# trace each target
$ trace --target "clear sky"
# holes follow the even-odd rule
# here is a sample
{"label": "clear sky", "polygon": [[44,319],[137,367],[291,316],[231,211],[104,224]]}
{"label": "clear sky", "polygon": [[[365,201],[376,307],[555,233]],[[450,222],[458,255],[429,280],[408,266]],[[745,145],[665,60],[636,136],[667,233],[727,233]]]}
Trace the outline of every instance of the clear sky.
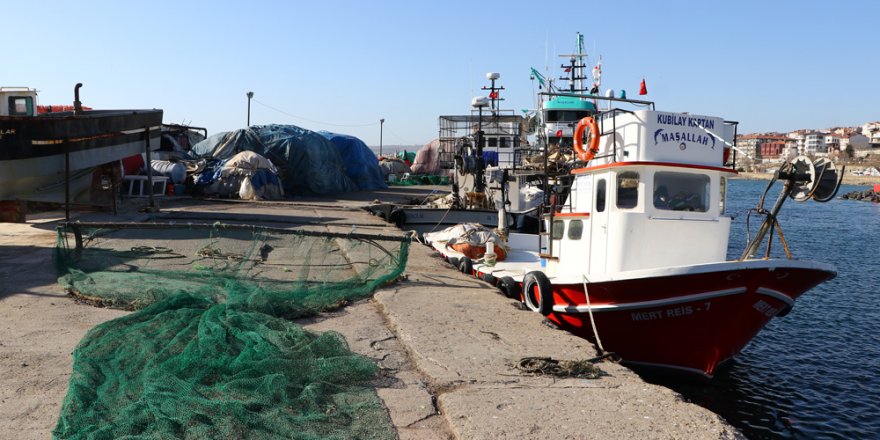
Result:
{"label": "clear sky", "polygon": [[165,122],[207,127],[210,134],[244,127],[247,121],[247,91],[252,91],[251,124],[281,123],[354,135],[371,145],[379,145],[379,118],[385,118],[383,144],[423,144],[438,136],[438,115],[468,114],[471,98],[481,94],[487,71],[501,73],[503,108],[524,109],[535,107],[535,86],[528,76],[530,67],[559,76],[560,54],[574,51],[576,31],[584,34],[590,65],[603,56],[603,88],[624,89],[632,99],[643,76],[658,110],[683,111],[740,121],[740,133],[863,124],[880,119],[880,30],[880,2],[870,0],[804,1],[610,1],[602,2],[474,1],[346,1],[324,0],[294,1],[2,1],[4,25],[0,85],[37,87],[41,104],[70,104],[75,83],[82,82],[81,101],[92,108],[163,108]]}

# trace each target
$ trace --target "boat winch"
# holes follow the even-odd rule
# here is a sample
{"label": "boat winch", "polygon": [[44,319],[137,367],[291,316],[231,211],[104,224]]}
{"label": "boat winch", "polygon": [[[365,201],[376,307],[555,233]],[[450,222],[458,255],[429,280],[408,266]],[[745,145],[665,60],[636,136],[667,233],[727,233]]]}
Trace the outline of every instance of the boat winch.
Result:
{"label": "boat winch", "polygon": [[[749,215],[753,212],[766,216],[754,239],[749,238],[747,247],[740,260],[753,258],[768,232],[771,234],[768,240],[765,258],[769,258],[772,240],[772,230],[775,228],[779,234],[780,239],[788,259],[792,257],[777,220],[777,215],[785,200],[789,197],[800,202],[812,199],[818,202],[826,202],[832,200],[837,193],[842,182],[845,166],[838,170],[834,163],[826,158],[819,158],[814,161],[805,156],[799,156],[785,162],[773,176],[762,195],[757,207],[750,210]],[[773,208],[769,211],[763,208],[765,197],[769,191],[777,181],[783,181],[784,185]],[[747,235],[749,229],[747,216]]]}

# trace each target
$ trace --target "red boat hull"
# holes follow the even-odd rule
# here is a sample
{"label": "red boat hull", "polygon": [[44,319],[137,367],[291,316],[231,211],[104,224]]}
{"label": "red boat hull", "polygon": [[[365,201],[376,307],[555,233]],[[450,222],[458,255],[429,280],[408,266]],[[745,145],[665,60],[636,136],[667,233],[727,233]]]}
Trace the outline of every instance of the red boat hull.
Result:
{"label": "red boat hull", "polygon": [[[554,309],[547,317],[562,328],[597,343],[590,319],[590,310],[604,350],[617,353],[627,363],[667,367],[698,373],[711,377],[719,364],[740,352],[772,317],[786,314],[799,296],[815,286],[836,276],[833,271],[818,267],[790,265],[779,267],[742,267],[734,263],[714,271],[588,283],[586,287],[589,294],[589,307],[583,284],[552,284]],[[533,289],[532,295],[538,300],[540,294]]]}

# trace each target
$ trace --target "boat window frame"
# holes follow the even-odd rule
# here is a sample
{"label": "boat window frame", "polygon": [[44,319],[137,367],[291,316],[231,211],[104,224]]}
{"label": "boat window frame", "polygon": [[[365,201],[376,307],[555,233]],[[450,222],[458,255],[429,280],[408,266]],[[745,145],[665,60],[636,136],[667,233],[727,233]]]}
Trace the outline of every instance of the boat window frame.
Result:
{"label": "boat window frame", "polygon": [[558,240],[562,239],[565,235],[565,221],[557,219],[553,221],[551,228],[552,232],[551,236],[553,240]]}
{"label": "boat window frame", "polygon": [[[27,96],[16,95],[8,97],[9,116],[34,116],[34,100],[32,96]],[[20,99],[25,101],[25,108],[24,112],[20,112],[16,110],[16,101]]]}
{"label": "boat window frame", "polygon": [[607,187],[606,178],[602,177],[602,178],[597,179],[595,193],[595,197],[594,201],[595,205],[595,211],[598,213],[604,212],[606,210],[607,200]]}
{"label": "boat window frame", "polygon": [[566,235],[569,240],[577,241],[581,239],[583,235],[584,225],[583,220],[579,219],[570,220],[567,228],[568,230]]}
{"label": "boat window frame", "polygon": [[[711,176],[701,173],[674,171],[657,171],[653,177],[652,205],[655,209],[663,211],[682,211],[704,213],[709,212],[712,199],[711,188],[712,181]],[[693,184],[698,181],[703,192],[691,191],[698,186]],[[696,195],[700,200],[692,199]],[[696,200],[701,204],[695,205]],[[689,179],[693,182],[685,182]]]}
{"label": "boat window frame", "polygon": [[[625,171],[619,172],[616,175],[616,206],[618,209],[631,210],[639,207],[639,189],[641,185],[641,176],[639,172],[634,170],[629,170]],[[626,179],[635,179],[635,188],[625,187],[621,184]]]}

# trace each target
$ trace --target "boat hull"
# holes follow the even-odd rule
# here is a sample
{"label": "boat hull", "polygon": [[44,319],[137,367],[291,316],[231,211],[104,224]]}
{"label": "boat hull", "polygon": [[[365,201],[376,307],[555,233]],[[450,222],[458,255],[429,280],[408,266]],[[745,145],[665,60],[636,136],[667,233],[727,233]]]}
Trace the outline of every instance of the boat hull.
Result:
{"label": "boat hull", "polygon": [[605,349],[617,353],[625,362],[690,371],[711,377],[719,364],[738,354],[773,317],[787,314],[798,297],[815,286],[834,277],[832,270],[807,266],[767,267],[750,268],[733,264],[720,270],[704,273],[610,281],[588,284],[589,307],[583,284],[553,285],[553,312],[546,317],[562,328],[597,343],[590,317],[591,310],[597,334]]}
{"label": "boat hull", "polygon": [[0,117],[0,200],[31,200],[51,202],[64,202],[65,152],[69,152],[69,163],[72,179],[71,192],[74,198],[82,198],[77,195],[87,190],[91,178],[84,176],[94,167],[144,152],[149,138],[149,146],[153,151],[160,146],[162,110],[115,110],[111,111],[86,111],[77,116],[69,112],[33,117]]}
{"label": "boat hull", "polygon": [[[772,318],[786,315],[800,296],[815,286],[836,276],[834,266],[810,261],[790,260],[745,260],[624,272],[593,281],[547,277],[553,299],[546,316],[562,329],[601,345],[604,350],[618,354],[624,363],[676,369],[712,378],[718,365],[739,353]],[[485,280],[488,274],[502,288],[501,277],[510,277],[519,287],[518,299],[535,312],[541,311],[541,288],[535,283],[524,284],[525,274],[534,271],[542,272],[539,264],[531,264],[513,253],[513,261],[488,266],[479,261],[472,264],[471,274]],[[458,261],[464,256],[438,243],[431,244],[445,259]]]}

